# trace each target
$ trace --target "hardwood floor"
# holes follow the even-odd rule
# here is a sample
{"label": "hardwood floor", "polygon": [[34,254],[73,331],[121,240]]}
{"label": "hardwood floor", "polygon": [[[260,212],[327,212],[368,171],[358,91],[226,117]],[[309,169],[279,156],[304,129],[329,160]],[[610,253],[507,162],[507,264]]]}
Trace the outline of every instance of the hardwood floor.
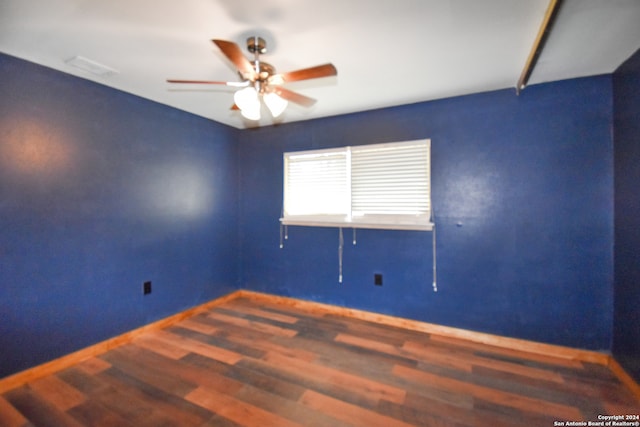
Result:
{"label": "hardwood floor", "polygon": [[604,366],[505,349],[332,315],[313,313],[284,305],[238,298],[162,330],[147,332],[131,342],[49,376],[31,382],[0,395],[0,426],[280,426],[437,426],[553,426],[566,421],[599,421],[598,415],[640,414],[640,405],[630,391]]}

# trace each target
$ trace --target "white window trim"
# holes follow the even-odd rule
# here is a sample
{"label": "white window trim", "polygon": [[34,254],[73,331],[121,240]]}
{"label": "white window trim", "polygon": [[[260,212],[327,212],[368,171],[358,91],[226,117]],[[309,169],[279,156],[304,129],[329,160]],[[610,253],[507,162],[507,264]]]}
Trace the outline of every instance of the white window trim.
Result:
{"label": "white window trim", "polygon": [[[345,214],[319,215],[290,215],[285,210],[287,200],[283,200],[283,215],[280,221],[283,225],[349,228],[431,231],[434,227],[431,211],[415,215],[403,214],[368,214],[364,216],[353,216],[350,208]],[[430,139],[418,140],[351,147],[350,146],[337,148],[284,153],[283,157],[285,168],[283,194],[286,199],[288,156],[324,154],[346,151],[347,155],[347,176],[349,199],[351,199],[351,151],[352,149],[396,147],[403,145],[407,146],[418,143],[427,145],[427,167],[429,194],[428,207],[432,212],[431,198]]]}

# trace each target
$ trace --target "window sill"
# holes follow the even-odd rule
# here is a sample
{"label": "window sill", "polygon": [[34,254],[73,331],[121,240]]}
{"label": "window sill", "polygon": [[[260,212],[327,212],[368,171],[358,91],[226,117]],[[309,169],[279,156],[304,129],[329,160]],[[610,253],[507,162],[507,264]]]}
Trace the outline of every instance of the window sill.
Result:
{"label": "window sill", "polygon": [[321,218],[280,218],[280,222],[284,225],[299,226],[326,227],[345,228],[375,229],[398,230],[431,231],[435,225],[430,222],[416,222],[388,221],[390,222],[360,219],[354,219],[347,221],[343,219]]}

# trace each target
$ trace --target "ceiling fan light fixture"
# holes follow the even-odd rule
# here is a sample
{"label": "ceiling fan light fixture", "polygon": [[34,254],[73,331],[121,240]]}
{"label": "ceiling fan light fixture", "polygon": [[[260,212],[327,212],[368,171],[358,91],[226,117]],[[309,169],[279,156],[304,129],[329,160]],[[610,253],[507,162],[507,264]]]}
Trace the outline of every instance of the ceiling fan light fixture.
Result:
{"label": "ceiling fan light fixture", "polygon": [[253,120],[260,120],[260,102],[258,93],[254,87],[246,87],[246,88],[236,91],[234,95],[234,100],[236,104],[241,111],[242,115],[248,119]]}
{"label": "ceiling fan light fixture", "polygon": [[284,111],[288,105],[288,101],[282,98],[274,93],[268,93],[263,96],[264,101],[271,113],[274,118],[279,117]]}
{"label": "ceiling fan light fixture", "polygon": [[261,116],[260,112],[260,108],[258,107],[257,109],[253,109],[249,110],[246,109],[242,110],[241,108],[241,114],[247,119],[255,121],[260,120]]}
{"label": "ceiling fan light fixture", "polygon": [[237,104],[240,109],[241,115],[250,120],[260,120],[261,116],[261,105],[258,99],[254,105],[254,103],[250,103],[244,106],[244,108]]}

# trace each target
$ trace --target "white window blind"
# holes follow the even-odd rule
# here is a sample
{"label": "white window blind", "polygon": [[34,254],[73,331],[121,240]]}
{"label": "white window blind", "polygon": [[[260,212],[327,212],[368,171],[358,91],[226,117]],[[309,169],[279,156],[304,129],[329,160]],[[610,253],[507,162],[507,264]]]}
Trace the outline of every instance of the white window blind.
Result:
{"label": "white window blind", "polygon": [[284,202],[282,223],[290,225],[332,226],[362,228],[412,229],[431,230],[430,169],[430,140],[418,140],[394,143],[377,144],[331,149],[284,153]]}
{"label": "white window blind", "polygon": [[305,215],[347,215],[349,208],[347,150],[330,150],[298,153],[290,153],[285,159],[285,189],[285,204],[287,214],[296,216]]}

